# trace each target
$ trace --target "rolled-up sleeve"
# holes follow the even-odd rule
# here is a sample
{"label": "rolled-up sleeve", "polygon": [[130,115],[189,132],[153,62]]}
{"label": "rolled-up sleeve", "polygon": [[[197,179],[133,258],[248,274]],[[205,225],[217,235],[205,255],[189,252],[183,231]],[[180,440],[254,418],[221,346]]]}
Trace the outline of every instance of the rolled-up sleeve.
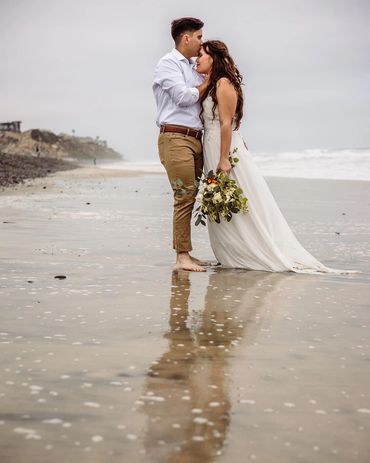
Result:
{"label": "rolled-up sleeve", "polygon": [[162,60],[157,66],[155,72],[154,85],[157,85],[161,87],[163,91],[167,91],[175,104],[180,107],[186,107],[195,104],[199,99],[199,90],[195,87],[190,88],[186,86],[185,80],[179,64],[171,60]]}

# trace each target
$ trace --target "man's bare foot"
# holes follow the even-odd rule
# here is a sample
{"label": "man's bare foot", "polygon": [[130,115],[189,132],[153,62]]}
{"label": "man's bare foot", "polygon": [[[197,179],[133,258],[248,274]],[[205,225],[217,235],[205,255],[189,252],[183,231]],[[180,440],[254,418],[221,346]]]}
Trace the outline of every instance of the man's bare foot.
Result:
{"label": "man's bare foot", "polygon": [[189,255],[190,258],[193,262],[194,263],[201,266],[205,266],[209,265],[209,262],[205,261],[203,261],[194,257]]}
{"label": "man's bare foot", "polygon": [[213,266],[218,265],[214,262],[210,261],[206,261],[200,260],[194,257],[189,255],[189,256],[193,262],[201,266]]}
{"label": "man's bare foot", "polygon": [[179,269],[190,271],[199,272],[205,272],[206,270],[200,265],[187,253],[178,253],[177,255],[176,268]]}

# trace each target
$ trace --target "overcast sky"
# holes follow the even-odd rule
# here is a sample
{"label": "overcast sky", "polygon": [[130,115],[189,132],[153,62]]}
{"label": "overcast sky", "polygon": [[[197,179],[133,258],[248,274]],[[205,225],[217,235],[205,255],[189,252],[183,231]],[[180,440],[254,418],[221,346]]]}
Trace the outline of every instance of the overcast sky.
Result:
{"label": "overcast sky", "polygon": [[170,20],[184,16],[196,16],[205,22],[204,39],[220,39],[226,42],[244,77],[245,113],[242,131],[252,151],[288,151],[315,148],[369,147],[370,140],[370,0],[230,0],[220,3],[215,0],[188,0],[180,2],[173,0],[31,0],[0,0],[0,121],[21,120],[23,129],[40,128],[69,133],[74,129],[78,135],[99,136],[131,160],[157,160],[157,129],[155,125],[155,106],[151,88],[154,67],[159,58],[173,47],[170,31]]}

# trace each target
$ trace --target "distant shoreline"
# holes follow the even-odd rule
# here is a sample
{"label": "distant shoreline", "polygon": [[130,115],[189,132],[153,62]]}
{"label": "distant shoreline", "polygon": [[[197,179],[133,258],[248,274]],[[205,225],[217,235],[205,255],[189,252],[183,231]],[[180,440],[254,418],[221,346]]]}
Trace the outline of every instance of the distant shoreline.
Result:
{"label": "distant shoreline", "polygon": [[96,161],[102,162],[122,160],[121,155],[108,146],[107,142],[98,138],[72,136],[65,134],[56,134],[47,130],[31,129],[24,132],[8,130],[0,130],[0,188],[22,183],[27,179],[32,179],[46,176],[51,173],[70,170],[82,167],[88,162],[96,164]]}

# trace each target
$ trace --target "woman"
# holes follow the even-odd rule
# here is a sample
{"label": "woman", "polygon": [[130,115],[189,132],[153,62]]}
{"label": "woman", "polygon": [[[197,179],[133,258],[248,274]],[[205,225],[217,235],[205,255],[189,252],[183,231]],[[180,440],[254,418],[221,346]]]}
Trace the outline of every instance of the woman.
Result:
{"label": "woman", "polygon": [[[223,42],[215,40],[203,43],[197,62],[197,71],[209,77],[209,86],[202,99],[202,110],[201,114],[204,124],[204,138],[203,143],[205,171],[216,170],[225,172],[235,179],[249,201],[249,210],[246,214],[235,214],[230,222],[222,220],[220,224],[208,221],[208,226],[211,245],[216,258],[224,267],[239,268],[277,272],[290,271],[301,273],[348,273],[344,271],[327,268],[302,247],[294,235],[282,214],[264,179],[251,157],[238,129],[243,115],[243,95],[241,87],[242,77]],[[239,161],[233,169],[229,163],[229,153],[236,148]]]}

